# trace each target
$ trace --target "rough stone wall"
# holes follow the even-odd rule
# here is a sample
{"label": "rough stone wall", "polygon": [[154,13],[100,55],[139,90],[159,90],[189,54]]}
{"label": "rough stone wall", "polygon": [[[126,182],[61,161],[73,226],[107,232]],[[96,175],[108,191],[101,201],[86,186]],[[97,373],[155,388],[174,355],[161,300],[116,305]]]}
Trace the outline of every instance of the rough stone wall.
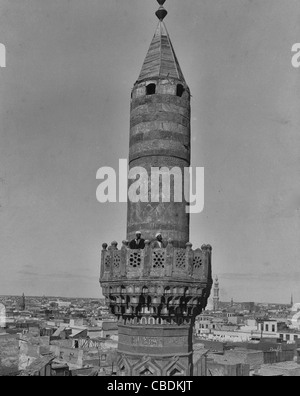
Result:
{"label": "rough stone wall", "polygon": [[126,375],[135,376],[144,375],[165,376],[181,375],[186,376],[192,374],[192,339],[190,326],[139,326],[119,325],[119,340],[118,351],[120,355],[120,360],[118,361],[119,375]]}
{"label": "rough stone wall", "polygon": [[19,370],[25,370],[32,363],[36,360],[41,357],[41,349],[46,348],[49,350],[50,346],[50,337],[46,336],[42,337],[39,335],[39,331],[37,329],[33,329],[33,331],[27,334],[21,334],[19,342]]}
{"label": "rough stone wall", "polygon": [[231,351],[226,351],[225,353],[225,357],[233,358],[237,358],[238,359],[244,364],[249,364],[251,370],[259,369],[264,363],[264,353],[261,351],[245,351],[233,350]]}
{"label": "rough stone wall", "polygon": [[19,343],[17,335],[2,335],[0,338],[0,376],[9,375],[9,374],[18,372],[19,368]]}
{"label": "rough stone wall", "polygon": [[220,363],[210,360],[209,359],[207,363],[208,371],[208,376],[227,377],[246,377],[250,376],[250,366],[246,364],[230,364]]}
{"label": "rough stone wall", "polygon": [[82,349],[78,349],[63,347],[55,345],[51,345],[50,348],[51,352],[59,359],[63,362],[67,363],[71,369],[75,369],[77,368],[79,369],[83,367],[83,360],[84,352]]}

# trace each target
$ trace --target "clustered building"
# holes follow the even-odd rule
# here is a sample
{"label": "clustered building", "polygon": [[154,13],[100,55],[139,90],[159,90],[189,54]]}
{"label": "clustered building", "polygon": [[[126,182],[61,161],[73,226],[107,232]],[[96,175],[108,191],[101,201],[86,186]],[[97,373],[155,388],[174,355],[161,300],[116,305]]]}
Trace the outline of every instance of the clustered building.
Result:
{"label": "clustered building", "polygon": [[[5,309],[5,319],[0,326],[0,376],[109,376],[118,374],[118,342],[119,338],[118,325],[114,316],[109,313],[104,300],[80,299],[67,299],[26,297],[26,311],[22,310],[22,298],[14,297],[0,297],[0,303]],[[300,376],[300,304],[289,305],[227,302],[219,301],[219,310],[213,310],[213,296],[211,302],[212,309],[205,311],[196,318],[192,336],[193,340],[193,348],[194,376]]]}
{"label": "clustered building", "polygon": [[115,373],[118,330],[115,318],[109,313],[104,300],[51,298],[41,297],[26,297],[26,311],[24,309],[25,295],[21,298],[15,297],[0,297],[2,321],[0,327],[0,376],[7,375],[16,376],[20,375],[27,376],[74,376],[111,375]]}
{"label": "clustered building", "polygon": [[300,376],[300,304],[268,304],[249,302],[238,303],[233,301],[229,302],[220,301],[220,285],[217,278],[213,289],[218,291],[218,306],[216,306],[216,293],[212,299],[212,310],[207,310],[197,318],[194,330],[195,340],[195,349],[205,354],[206,358],[207,375],[230,376]]}

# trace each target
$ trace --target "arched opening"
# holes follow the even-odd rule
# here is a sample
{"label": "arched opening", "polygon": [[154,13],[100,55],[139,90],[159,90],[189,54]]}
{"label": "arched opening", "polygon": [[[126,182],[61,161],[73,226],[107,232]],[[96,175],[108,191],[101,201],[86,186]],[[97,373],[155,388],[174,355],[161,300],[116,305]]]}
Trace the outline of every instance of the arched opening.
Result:
{"label": "arched opening", "polygon": [[139,376],[152,376],[154,375],[154,371],[152,370],[150,369],[152,368],[147,367],[149,368],[146,368],[140,372]]}
{"label": "arched opening", "polygon": [[183,372],[178,369],[179,368],[175,368],[170,372],[169,376],[182,376],[184,375]]}
{"label": "arched opening", "polygon": [[126,376],[126,369],[124,365],[122,365],[120,369],[120,376]]}
{"label": "arched opening", "polygon": [[182,84],[178,84],[177,87],[176,94],[178,97],[182,97],[185,91],[185,90]]}
{"label": "arched opening", "polygon": [[149,95],[154,95],[156,92],[156,84],[152,83],[146,86],[146,94]]}
{"label": "arched opening", "polygon": [[165,295],[170,295],[171,294],[171,290],[169,286],[167,287],[166,287],[164,291]]}

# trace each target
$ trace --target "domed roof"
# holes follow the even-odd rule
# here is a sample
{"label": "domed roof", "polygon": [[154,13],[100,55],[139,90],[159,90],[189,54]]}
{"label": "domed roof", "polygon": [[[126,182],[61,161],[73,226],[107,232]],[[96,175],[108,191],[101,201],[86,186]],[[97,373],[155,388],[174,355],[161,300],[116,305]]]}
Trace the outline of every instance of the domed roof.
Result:
{"label": "domed roof", "polygon": [[296,312],[300,311],[300,303],[295,303],[292,308],[291,311],[296,313]]}
{"label": "domed roof", "polygon": [[292,318],[291,323],[292,321],[292,326],[296,328],[299,328],[300,322],[300,310],[299,312],[295,314]]}

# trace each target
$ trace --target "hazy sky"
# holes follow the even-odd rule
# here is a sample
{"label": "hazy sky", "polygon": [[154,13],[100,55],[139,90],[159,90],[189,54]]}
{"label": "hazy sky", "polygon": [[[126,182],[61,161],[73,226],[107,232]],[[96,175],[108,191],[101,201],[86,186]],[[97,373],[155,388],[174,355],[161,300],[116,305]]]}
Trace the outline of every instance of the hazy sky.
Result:
{"label": "hazy sky", "polygon": [[[100,297],[99,279],[101,242],[122,241],[126,235],[126,204],[101,204],[96,201],[96,170],[103,166],[117,167],[119,158],[128,157],[130,91],[139,74],[157,23],[154,13],[158,7],[156,0],[0,0],[0,41],[7,47],[7,68],[0,69],[0,139],[0,294],[83,296]],[[184,74],[192,92],[193,166],[204,166],[206,174],[205,197],[205,211],[191,218],[191,241],[196,248],[208,242],[214,247],[213,264],[214,273],[219,275],[222,300],[268,301],[289,302],[291,293],[300,302],[300,70],[291,67],[292,45],[300,41],[300,0],[168,0],[165,5],[169,12],[166,23]]]}

